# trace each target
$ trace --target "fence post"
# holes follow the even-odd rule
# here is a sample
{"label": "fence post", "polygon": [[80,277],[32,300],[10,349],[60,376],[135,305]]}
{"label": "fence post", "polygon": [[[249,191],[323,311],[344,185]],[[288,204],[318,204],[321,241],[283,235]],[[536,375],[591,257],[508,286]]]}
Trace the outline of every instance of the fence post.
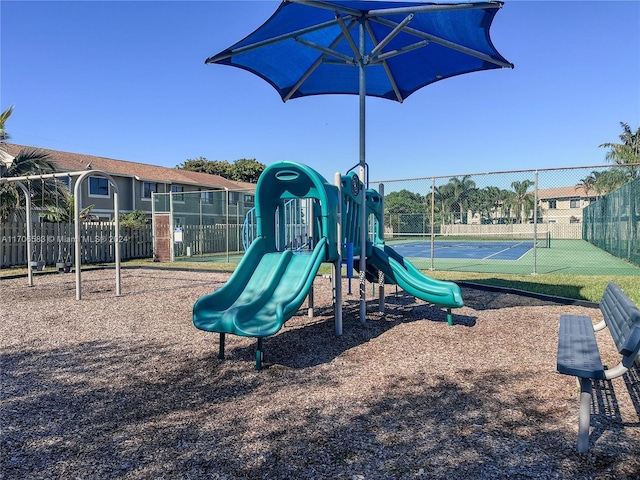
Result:
{"label": "fence post", "polygon": [[537,223],[538,201],[538,170],[535,170],[534,177],[534,215],[533,222],[534,220],[533,235],[533,253],[532,251],[533,259],[533,268],[532,275],[537,275]]}

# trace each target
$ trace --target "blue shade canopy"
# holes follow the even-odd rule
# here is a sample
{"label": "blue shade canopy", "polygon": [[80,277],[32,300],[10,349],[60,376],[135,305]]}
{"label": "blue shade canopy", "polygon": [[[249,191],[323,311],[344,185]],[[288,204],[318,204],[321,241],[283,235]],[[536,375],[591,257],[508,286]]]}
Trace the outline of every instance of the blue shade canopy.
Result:
{"label": "blue shade canopy", "polygon": [[[401,102],[419,88],[446,78],[479,70],[514,67],[494,48],[488,32],[495,15],[504,3],[494,1],[479,3],[431,3],[409,2],[295,0],[282,2],[274,14],[261,26],[242,40],[218,54],[207,59],[206,63],[226,64],[247,70],[268,81],[278,92],[283,100],[311,95],[328,94],[362,94],[395,100]],[[367,69],[364,93],[359,82],[361,69]]]}

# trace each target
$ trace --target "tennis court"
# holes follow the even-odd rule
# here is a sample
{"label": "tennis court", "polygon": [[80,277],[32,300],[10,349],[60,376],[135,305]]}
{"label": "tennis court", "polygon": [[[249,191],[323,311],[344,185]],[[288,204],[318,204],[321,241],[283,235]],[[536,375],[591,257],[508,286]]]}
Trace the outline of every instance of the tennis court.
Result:
{"label": "tennis court", "polygon": [[607,275],[640,276],[640,268],[605,251],[583,240],[575,239],[551,239],[548,243],[538,238],[535,251],[533,247],[533,239],[496,240],[440,239],[436,236],[432,257],[431,252],[431,242],[426,239],[395,241],[387,243],[400,254],[409,259],[417,267],[424,270],[436,270],[485,273],[599,275]]}
{"label": "tennis court", "polygon": [[[490,259],[499,260],[519,260],[534,247],[533,241],[513,240],[515,241],[483,241],[461,240],[439,240],[433,242],[433,258],[440,258],[473,259],[486,260]],[[431,258],[431,242],[419,241],[414,241],[405,243],[393,244],[393,248],[401,255],[405,257],[420,257]]]}

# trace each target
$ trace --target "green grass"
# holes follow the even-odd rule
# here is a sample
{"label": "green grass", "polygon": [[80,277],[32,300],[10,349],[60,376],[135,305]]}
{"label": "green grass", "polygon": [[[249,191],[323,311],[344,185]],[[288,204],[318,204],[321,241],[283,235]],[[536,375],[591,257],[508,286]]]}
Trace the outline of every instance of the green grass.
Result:
{"label": "green grass", "polygon": [[457,282],[466,281],[480,284],[521,290],[554,296],[595,302],[599,302],[608,283],[613,282],[619,285],[636,305],[640,305],[640,279],[636,277],[611,275],[584,275],[550,274],[539,275],[523,274],[508,274],[431,271],[424,273],[434,278]]}

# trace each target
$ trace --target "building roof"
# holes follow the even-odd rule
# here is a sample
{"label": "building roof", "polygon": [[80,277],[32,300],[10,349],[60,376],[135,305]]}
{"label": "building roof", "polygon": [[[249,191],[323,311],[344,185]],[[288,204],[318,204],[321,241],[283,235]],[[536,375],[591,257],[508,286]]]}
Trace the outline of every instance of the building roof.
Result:
{"label": "building roof", "polygon": [[573,198],[579,197],[580,198],[596,196],[594,192],[587,192],[582,185],[575,185],[577,186],[562,187],[543,189],[538,189],[538,199],[550,199]]}
{"label": "building roof", "polygon": [[[80,171],[88,169],[99,170],[109,174],[134,177],[139,180],[175,184],[192,185],[214,189],[245,190],[255,190],[255,185],[244,182],[236,182],[220,176],[140,163],[82,154],[52,150],[44,148],[37,148],[51,155],[51,162],[55,167],[57,171]],[[15,156],[24,148],[34,148],[4,142],[3,147],[10,154]]]}

